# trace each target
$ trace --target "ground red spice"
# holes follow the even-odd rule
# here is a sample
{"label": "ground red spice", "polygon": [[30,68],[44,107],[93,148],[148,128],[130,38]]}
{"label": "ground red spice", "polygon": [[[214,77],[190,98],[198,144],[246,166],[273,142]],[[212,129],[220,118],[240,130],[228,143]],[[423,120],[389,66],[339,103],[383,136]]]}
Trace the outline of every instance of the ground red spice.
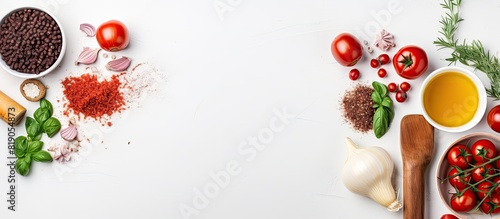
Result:
{"label": "ground red spice", "polygon": [[358,84],[354,89],[346,92],[342,100],[342,109],[344,118],[351,124],[354,129],[363,133],[368,131],[372,129],[373,118],[375,111],[373,107],[374,103],[371,97],[373,90],[372,86],[366,85]]}
{"label": "ground red spice", "polygon": [[89,118],[99,119],[105,116],[110,116],[115,113],[122,111],[124,109],[125,103],[124,97],[120,91],[121,83],[116,75],[109,80],[99,81],[96,75],[88,74],[84,74],[77,77],[67,77],[61,82],[64,88],[63,92],[68,102],[63,113],[67,116],[71,113],[78,115],[81,114],[86,118],[91,117]]}

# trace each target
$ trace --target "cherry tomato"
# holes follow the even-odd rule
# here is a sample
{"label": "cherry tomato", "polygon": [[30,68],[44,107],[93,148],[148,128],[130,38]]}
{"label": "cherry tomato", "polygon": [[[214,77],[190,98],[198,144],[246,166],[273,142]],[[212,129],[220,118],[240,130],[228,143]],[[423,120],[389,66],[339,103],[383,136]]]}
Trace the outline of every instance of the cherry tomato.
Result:
{"label": "cherry tomato", "polygon": [[387,85],[388,87],[388,91],[391,92],[396,92],[398,90],[398,86],[393,82],[392,82]]}
{"label": "cherry tomato", "polygon": [[397,73],[402,77],[408,79],[415,79],[419,77],[427,71],[428,65],[428,60],[426,52],[421,48],[417,46],[411,45],[403,47],[394,55],[393,60],[393,65]]}
{"label": "cherry tomato", "polygon": [[491,197],[487,197],[481,205],[481,209],[484,213],[489,214],[495,214],[500,212],[500,195],[498,194],[492,194]]}
{"label": "cherry tomato", "polygon": [[459,219],[459,218],[451,214],[446,214],[442,215],[440,219]]}
{"label": "cherry tomato", "polygon": [[331,51],[333,56],[338,63],[344,66],[353,66],[361,59],[363,52],[362,46],[357,38],[351,34],[347,33],[342,33],[335,37],[331,45]]}
{"label": "cherry tomato", "polygon": [[463,170],[464,170],[469,167],[469,166],[472,161],[472,154],[470,148],[462,144],[457,144],[450,148],[450,149],[447,154],[447,159],[449,164],[453,166],[456,166]]}
{"label": "cherry tomato", "polygon": [[493,192],[495,194],[500,194],[500,176],[498,176],[494,178],[492,182],[493,184],[494,187],[496,184],[496,186]]}
{"label": "cherry tomato", "polygon": [[486,197],[488,193],[493,187],[492,183],[488,181],[483,181],[485,182],[481,182],[476,188],[477,188],[476,194],[478,199],[481,200]]}
{"label": "cherry tomato", "polygon": [[489,140],[485,139],[482,139],[477,141],[473,144],[471,148],[472,154],[473,159],[477,162],[480,163],[485,162],[497,156],[497,150],[494,144]]}
{"label": "cherry tomato", "polygon": [[477,201],[476,196],[472,190],[471,189],[467,189],[467,190],[460,191],[457,193],[453,194],[451,198],[450,203],[451,208],[457,212],[467,212],[471,210],[475,207]]}
{"label": "cherry tomato", "polygon": [[381,69],[378,69],[377,73],[380,78],[384,78],[387,74],[387,71],[383,68],[379,68]]}
{"label": "cherry tomato", "polygon": [[397,92],[395,96],[396,101],[400,102],[401,103],[406,101],[407,97],[407,96],[406,92],[405,92],[401,90],[397,91]]}
{"label": "cherry tomato", "polygon": [[455,188],[459,189],[463,189],[467,187],[471,179],[471,174],[469,173],[462,173],[456,176],[452,177],[450,176],[458,174],[459,172],[456,168],[452,168],[449,173],[448,176],[452,178],[449,178],[449,183]]}
{"label": "cherry tomato", "polygon": [[472,179],[476,182],[478,182],[484,179],[485,178],[487,178],[492,175],[495,174],[495,170],[493,166],[491,164],[487,164],[483,166],[477,168],[472,171]]}
{"label": "cherry tomato", "polygon": [[107,51],[112,51],[110,52],[118,51],[124,49],[128,46],[129,42],[129,35],[127,27],[121,22],[116,20],[110,20],[100,25],[97,29],[96,34],[96,38],[101,48]]}
{"label": "cherry tomato", "polygon": [[489,124],[490,128],[496,132],[500,132],[500,105],[498,105],[494,107],[489,111],[487,118],[488,126]]}
{"label": "cherry tomato", "polygon": [[354,81],[355,80],[357,80],[359,78],[360,74],[359,70],[355,68],[353,70],[352,68],[349,72],[349,78]]}
{"label": "cherry tomato", "polygon": [[385,54],[382,54],[378,56],[378,60],[380,61],[381,65],[388,64],[390,62],[390,58],[389,55]]}
{"label": "cherry tomato", "polygon": [[371,59],[370,64],[370,65],[372,68],[376,68],[379,67],[380,63],[377,59]]}
{"label": "cherry tomato", "polygon": [[410,90],[411,86],[408,82],[404,82],[400,84],[400,89],[406,92]]}

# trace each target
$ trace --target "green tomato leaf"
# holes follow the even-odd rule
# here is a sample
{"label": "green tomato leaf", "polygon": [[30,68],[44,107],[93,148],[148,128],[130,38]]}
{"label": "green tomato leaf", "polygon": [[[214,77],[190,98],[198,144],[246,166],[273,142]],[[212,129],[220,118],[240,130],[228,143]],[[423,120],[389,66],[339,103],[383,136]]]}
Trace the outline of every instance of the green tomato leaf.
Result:
{"label": "green tomato leaf", "polygon": [[14,144],[14,152],[17,158],[21,158],[24,157],[27,152],[28,145],[27,140],[28,139],[24,136],[19,136],[15,139]]}
{"label": "green tomato leaf", "polygon": [[43,107],[39,107],[34,113],[34,117],[35,119],[38,123],[42,124],[48,119],[52,116],[51,115],[48,108]]}
{"label": "green tomato leaf", "polygon": [[374,89],[374,91],[378,93],[381,98],[383,98],[387,96],[388,92],[387,86],[386,85],[376,81],[374,81],[373,83],[372,81],[372,86]]}
{"label": "green tomato leaf", "polygon": [[15,167],[16,170],[20,175],[24,176],[28,175],[29,171],[30,171],[31,161],[31,157],[29,156],[25,156],[25,157],[17,159]]}
{"label": "green tomato leaf", "polygon": [[30,154],[40,151],[42,148],[44,143],[41,141],[33,141],[29,143],[28,142],[28,146],[27,153],[31,153]]}
{"label": "green tomato leaf", "polygon": [[36,152],[31,155],[33,160],[34,160],[38,162],[51,162],[53,160],[51,155],[47,151],[41,150],[37,152]]}
{"label": "green tomato leaf", "polygon": [[61,128],[61,124],[59,120],[53,117],[51,117],[44,122],[42,126],[44,132],[50,137],[54,136]]}
{"label": "green tomato leaf", "polygon": [[40,108],[44,108],[48,109],[49,115],[49,117],[53,115],[53,107],[51,103],[47,100],[44,97],[40,102]]}
{"label": "green tomato leaf", "polygon": [[388,118],[387,112],[384,109],[384,107],[379,107],[375,112],[373,120],[373,127],[374,133],[377,138],[380,138],[387,132],[389,123]]}
{"label": "green tomato leaf", "polygon": [[25,126],[26,131],[32,123],[37,123],[35,119],[31,117],[28,116],[26,117]]}
{"label": "green tomato leaf", "polygon": [[383,98],[381,102],[381,105],[390,109],[392,109],[393,105],[393,102],[389,96],[387,96]]}
{"label": "green tomato leaf", "polygon": [[36,122],[32,122],[34,123],[31,123],[27,129],[27,131],[28,137],[33,138],[34,138],[39,135],[40,135],[42,130],[41,129],[40,125]]}

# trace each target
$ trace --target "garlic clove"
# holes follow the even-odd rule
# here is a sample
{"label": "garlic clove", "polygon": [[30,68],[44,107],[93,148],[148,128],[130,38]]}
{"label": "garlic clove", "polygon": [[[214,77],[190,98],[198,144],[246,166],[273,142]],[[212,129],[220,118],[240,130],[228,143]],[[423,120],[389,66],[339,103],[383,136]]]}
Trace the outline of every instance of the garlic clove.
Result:
{"label": "garlic clove", "polygon": [[100,48],[92,49],[88,47],[84,47],[82,52],[81,52],[79,56],[75,62],[75,65],[78,65],[79,63],[86,64],[91,64],[95,62],[96,62],[98,54],[101,49]]}
{"label": "garlic clove", "polygon": [[80,25],[80,30],[85,33],[87,37],[91,37],[95,36],[96,32],[95,27],[92,25],[87,23],[83,23],[81,24]]}
{"label": "garlic clove", "polygon": [[130,65],[131,64],[131,60],[127,57],[123,56],[123,57],[108,62],[105,66],[107,70],[114,71],[123,71],[127,69]]}
{"label": "garlic clove", "polygon": [[71,141],[75,139],[77,135],[78,132],[75,126],[71,125],[69,125],[69,126],[61,130],[60,134],[63,139],[67,141]]}

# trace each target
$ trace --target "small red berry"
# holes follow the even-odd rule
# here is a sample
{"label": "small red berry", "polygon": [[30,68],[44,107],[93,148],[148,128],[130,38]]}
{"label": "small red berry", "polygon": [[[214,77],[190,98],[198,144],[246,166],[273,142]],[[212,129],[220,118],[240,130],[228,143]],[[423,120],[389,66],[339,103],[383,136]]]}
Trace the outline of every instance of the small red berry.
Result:
{"label": "small red berry", "polygon": [[360,73],[358,69],[354,68],[355,69],[351,69],[349,72],[349,78],[354,81],[355,80],[356,80],[360,77]]}

